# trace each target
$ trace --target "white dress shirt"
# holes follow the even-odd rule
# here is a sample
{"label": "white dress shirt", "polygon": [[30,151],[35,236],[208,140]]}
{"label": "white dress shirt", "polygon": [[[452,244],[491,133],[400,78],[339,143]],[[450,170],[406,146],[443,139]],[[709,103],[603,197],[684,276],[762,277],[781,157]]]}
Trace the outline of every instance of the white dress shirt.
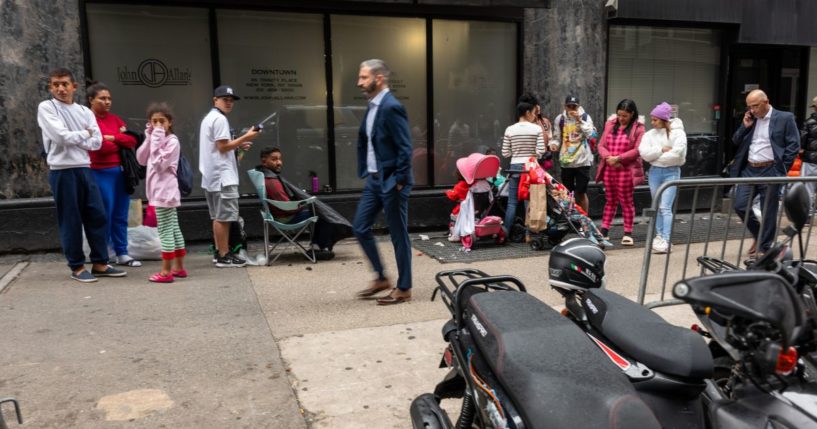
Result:
{"label": "white dress shirt", "polygon": [[385,88],[369,101],[369,110],[366,119],[366,131],[368,139],[367,150],[367,169],[369,173],[377,173],[377,164],[372,142],[373,125],[380,104],[385,95],[389,92],[389,88]]}
{"label": "white dress shirt", "polygon": [[772,110],[771,105],[769,110],[763,118],[756,118],[755,123],[755,128],[749,150],[748,161],[753,163],[775,161],[770,139],[769,127],[773,109]]}

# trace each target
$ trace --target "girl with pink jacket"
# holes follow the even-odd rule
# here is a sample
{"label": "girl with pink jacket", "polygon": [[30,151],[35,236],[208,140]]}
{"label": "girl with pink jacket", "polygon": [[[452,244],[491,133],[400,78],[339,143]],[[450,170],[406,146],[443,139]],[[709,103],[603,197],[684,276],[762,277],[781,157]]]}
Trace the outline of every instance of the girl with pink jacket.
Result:
{"label": "girl with pink jacket", "polygon": [[601,231],[603,236],[608,239],[610,226],[620,204],[624,221],[624,232],[621,244],[627,246],[633,246],[632,234],[635,211],[633,195],[635,186],[644,183],[644,174],[642,162],[638,150],[641,139],[645,132],[645,126],[639,122],[638,110],[634,101],[625,98],[617,106],[615,115],[605,123],[604,130],[599,140],[598,150],[600,163],[597,172],[596,181],[604,181],[606,201],[603,214]]}
{"label": "girl with pink jacket", "polygon": [[172,130],[173,113],[166,103],[153,103],[147,109],[148,121],[145,140],[136,153],[139,164],[147,166],[146,185],[147,196],[150,204],[156,208],[157,224],[162,252],[162,270],[148,278],[151,282],[170,283],[174,281],[174,277],[184,278],[188,275],[182,263],[186,254],[184,238],[179,227],[176,207],[180,206],[181,195],[178,186],[177,171],[181,145]]}

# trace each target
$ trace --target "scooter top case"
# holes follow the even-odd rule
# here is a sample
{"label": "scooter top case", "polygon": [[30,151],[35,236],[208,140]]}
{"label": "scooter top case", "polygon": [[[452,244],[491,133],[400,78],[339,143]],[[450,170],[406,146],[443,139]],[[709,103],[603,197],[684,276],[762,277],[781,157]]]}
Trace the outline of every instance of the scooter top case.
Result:
{"label": "scooter top case", "polygon": [[490,293],[478,293],[469,298],[466,308],[466,325],[484,359],[490,367],[522,417],[527,428],[627,428],[648,429],[661,427],[653,413],[638,395],[623,373],[606,358],[577,326],[544,303],[525,293],[513,291],[499,291]]}
{"label": "scooter top case", "polygon": [[654,312],[615,293],[602,289],[589,289],[583,297],[582,304],[591,325],[622,351],[655,371],[685,379],[700,380],[712,377],[714,365],[712,356],[703,337],[694,331],[676,326],[670,324]]}

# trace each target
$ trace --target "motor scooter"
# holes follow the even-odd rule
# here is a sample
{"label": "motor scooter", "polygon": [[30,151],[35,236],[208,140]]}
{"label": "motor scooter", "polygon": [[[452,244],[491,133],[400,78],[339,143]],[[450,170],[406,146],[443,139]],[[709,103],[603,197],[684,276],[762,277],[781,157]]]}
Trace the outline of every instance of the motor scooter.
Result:
{"label": "motor scooter", "polygon": [[[775,414],[789,410],[793,420],[803,421],[798,410],[770,407],[780,402],[767,397],[746,394],[749,383],[742,366],[748,353],[755,357],[757,350],[745,345],[745,340],[738,336],[726,337],[732,318],[720,318],[706,313],[701,319],[708,329],[689,330],[671,325],[649,309],[605,289],[604,266],[606,259],[602,251],[592,244],[578,239],[568,241],[553,249],[549,263],[549,279],[551,286],[565,297],[565,315],[591,337],[602,352],[616,362],[665,427],[732,427],[739,423],[752,427],[765,419],[773,419]],[[742,396],[732,404],[735,409],[751,407],[762,412],[745,414],[743,421],[739,412],[725,417],[714,410],[714,404],[729,396],[731,390],[722,390],[727,385],[741,385]],[[813,347],[814,327],[798,320],[795,338]],[[756,269],[766,269],[786,252],[778,245],[756,264]],[[727,377],[715,373],[716,356],[722,360],[723,351],[730,351],[730,363],[726,367]],[[742,341],[743,352],[735,351],[728,341]],[[738,277],[721,279],[726,285],[730,281],[739,282]],[[802,195],[792,193],[790,199],[802,199]],[[703,337],[715,338],[708,346]],[[764,273],[749,273],[750,278]],[[797,385],[804,385],[801,376]],[[811,391],[807,388],[798,394]],[[718,367],[724,369],[722,361]]]}
{"label": "motor scooter", "polygon": [[[524,285],[513,276],[489,276],[480,270],[467,269],[440,272],[436,277],[437,285],[432,300],[438,293],[453,317],[443,326],[442,335],[448,344],[440,365],[451,369],[433,392],[421,395],[411,403],[410,412],[414,428],[562,428],[571,427],[594,428],[633,428],[644,429],[661,427],[653,413],[621,372],[599,352],[584,333],[548,305],[527,294]],[[462,398],[461,411],[454,425],[440,404],[441,400],[449,398]]]}

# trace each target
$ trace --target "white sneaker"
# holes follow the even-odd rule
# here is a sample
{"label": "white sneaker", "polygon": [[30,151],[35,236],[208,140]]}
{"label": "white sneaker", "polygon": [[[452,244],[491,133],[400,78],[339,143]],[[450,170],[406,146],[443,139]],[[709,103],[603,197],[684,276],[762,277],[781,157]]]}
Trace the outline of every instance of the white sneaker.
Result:
{"label": "white sneaker", "polygon": [[653,251],[658,254],[663,254],[668,252],[669,248],[669,243],[659,236],[655,236],[652,246]]}
{"label": "white sneaker", "polygon": [[453,243],[458,242],[462,239],[457,235],[449,235],[448,237],[448,241]]}
{"label": "white sneaker", "polygon": [[141,261],[139,261],[128,255],[120,255],[116,257],[116,261],[117,265],[122,265],[132,267],[141,267],[142,265]]}

